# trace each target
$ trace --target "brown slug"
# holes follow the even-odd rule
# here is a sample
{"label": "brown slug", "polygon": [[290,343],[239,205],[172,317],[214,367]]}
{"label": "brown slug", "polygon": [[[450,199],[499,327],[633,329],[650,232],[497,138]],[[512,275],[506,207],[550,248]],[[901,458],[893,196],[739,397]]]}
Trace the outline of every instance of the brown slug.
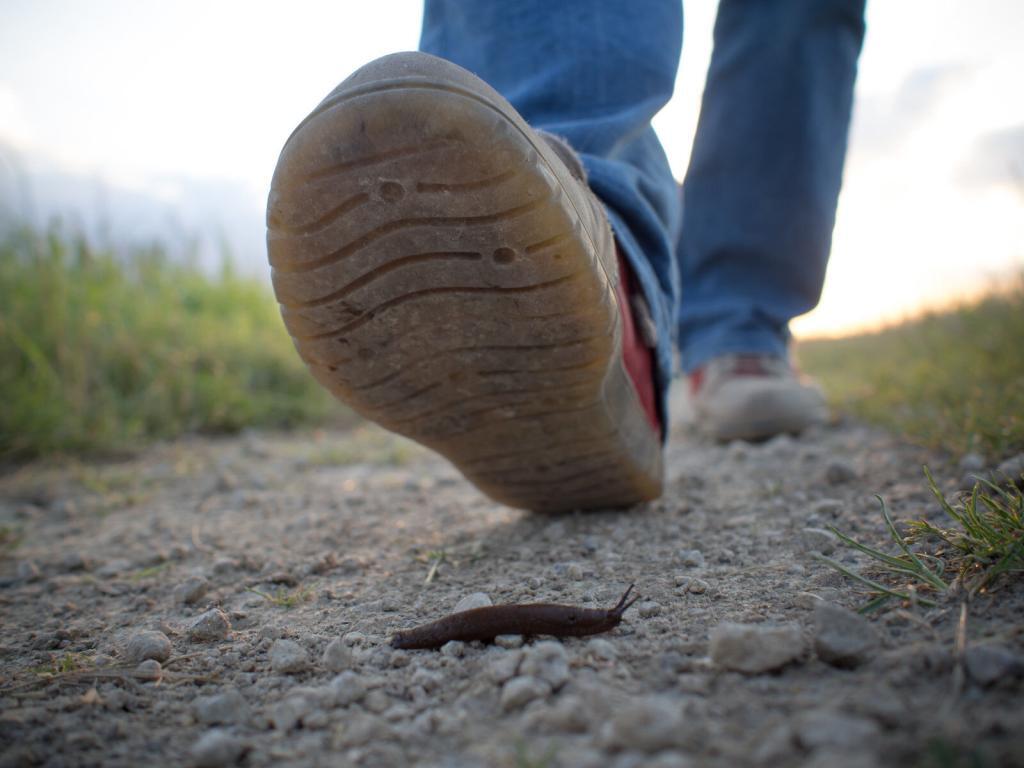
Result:
{"label": "brown slug", "polygon": [[609,631],[619,624],[625,611],[639,599],[639,594],[626,602],[633,588],[631,584],[615,607],[608,609],[590,609],[574,606],[542,603],[501,605],[476,608],[448,615],[436,621],[396,633],[391,640],[392,647],[399,649],[426,649],[437,648],[452,640],[468,642],[473,640],[490,641],[500,635],[527,635],[582,636]]}

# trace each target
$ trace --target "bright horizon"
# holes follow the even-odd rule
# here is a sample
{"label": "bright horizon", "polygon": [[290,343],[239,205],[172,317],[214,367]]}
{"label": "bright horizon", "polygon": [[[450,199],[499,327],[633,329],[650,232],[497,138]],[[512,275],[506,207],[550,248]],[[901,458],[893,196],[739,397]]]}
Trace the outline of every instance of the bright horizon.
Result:
{"label": "bright horizon", "polygon": [[[87,4],[44,0],[8,0],[0,10],[0,143],[14,150],[0,155],[0,207],[18,208],[19,164],[27,165],[31,181],[44,188],[32,172],[37,166],[54,169],[58,187],[65,175],[94,183],[101,199],[159,201],[185,226],[218,228],[240,251],[250,269],[262,270],[263,205],[278,151],[294,126],[334,85],[363,63],[385,53],[416,48],[421,16],[419,0],[394,0],[371,5],[313,1],[288,4],[186,1],[169,5],[147,0],[95,0]],[[968,298],[1006,275],[1024,270],[1024,101],[1018,97],[1024,60],[1019,43],[1024,7],[1014,0],[876,3],[868,6],[868,33],[860,65],[851,138],[827,281],[820,306],[792,324],[798,336],[836,335],[895,321],[923,308]],[[710,50],[714,3],[688,2],[677,95],[654,121],[678,179],[684,176]]]}

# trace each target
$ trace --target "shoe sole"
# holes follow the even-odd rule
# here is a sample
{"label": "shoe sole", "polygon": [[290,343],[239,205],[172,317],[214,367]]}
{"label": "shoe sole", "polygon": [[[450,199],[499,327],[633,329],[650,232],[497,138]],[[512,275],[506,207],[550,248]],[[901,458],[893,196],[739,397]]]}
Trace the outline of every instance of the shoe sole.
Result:
{"label": "shoe sole", "polygon": [[291,135],[276,167],[268,204],[268,248],[275,293],[297,350],[319,382],[359,414],[441,453],[486,495],[511,506],[542,511],[622,506],[657,497],[662,487],[661,439],[649,424],[621,360],[621,323],[615,297],[616,257],[595,248],[594,222],[578,211],[569,170],[496,92],[459,67],[424,54],[397,54],[367,65],[330,95]]}

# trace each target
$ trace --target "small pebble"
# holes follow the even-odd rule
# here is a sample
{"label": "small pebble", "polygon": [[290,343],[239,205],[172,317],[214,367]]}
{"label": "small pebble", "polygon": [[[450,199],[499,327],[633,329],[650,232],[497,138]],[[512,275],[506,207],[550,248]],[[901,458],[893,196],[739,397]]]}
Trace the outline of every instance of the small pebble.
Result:
{"label": "small pebble", "polygon": [[370,691],[366,695],[363,700],[363,705],[365,709],[376,714],[381,714],[391,706],[392,702],[386,692],[378,688]]}
{"label": "small pebble", "polygon": [[228,689],[222,693],[198,697],[194,703],[194,707],[196,718],[200,723],[208,725],[231,724],[245,722],[249,716],[249,708],[247,702],[240,692],[235,689]]}
{"label": "small pebble", "polygon": [[356,631],[352,631],[342,636],[343,643],[348,646],[365,645],[367,641],[366,637],[363,633]]}
{"label": "small pebble", "polygon": [[346,706],[362,699],[366,693],[366,686],[361,677],[355,672],[348,670],[335,677],[329,685],[336,706]]}
{"label": "small pebble", "polygon": [[176,602],[188,605],[196,604],[207,592],[209,588],[209,584],[206,579],[196,576],[188,578],[174,589],[174,598]]}
{"label": "small pebble", "polygon": [[812,527],[806,527],[801,530],[799,536],[799,540],[802,551],[807,552],[815,552],[826,556],[832,554],[836,549],[836,537],[830,532],[824,529]]}
{"label": "small pebble", "polygon": [[800,627],[795,624],[772,625],[723,623],[715,627],[710,634],[710,656],[717,666],[734,671],[755,674],[777,669],[799,658],[804,651],[804,642]]}
{"label": "small pebble", "polygon": [[522,651],[516,650],[509,650],[499,654],[488,663],[487,670],[487,675],[489,679],[498,684],[503,683],[512,678],[517,674],[523,655]]}
{"label": "small pebble", "polygon": [[512,679],[504,684],[500,697],[500,704],[503,711],[509,711],[519,709],[531,701],[548,696],[551,692],[551,686],[543,680],[527,676],[520,676]]}
{"label": "small pebble", "polygon": [[488,595],[482,592],[476,592],[467,595],[460,599],[453,609],[453,613],[456,613],[482,607],[488,607],[494,605]]}
{"label": "small pebble", "polygon": [[813,502],[810,506],[810,510],[811,514],[820,518],[838,518],[842,513],[844,504],[840,499],[826,498]]}
{"label": "small pebble", "polygon": [[445,643],[440,649],[441,654],[450,658],[461,658],[465,652],[465,642],[452,640]]}
{"label": "small pebble", "polygon": [[321,709],[316,709],[303,717],[302,724],[304,729],[313,730],[319,730],[327,727],[330,722],[330,717],[328,713]]}
{"label": "small pebble", "polygon": [[223,729],[213,729],[202,735],[193,746],[191,750],[194,765],[198,768],[219,768],[236,764],[248,748],[246,742],[240,738]]}
{"label": "small pebble", "polygon": [[522,647],[524,640],[522,635],[500,635],[495,638],[494,643],[499,647],[507,649],[513,649]]}
{"label": "small pebble", "polygon": [[605,747],[635,749],[647,753],[653,753],[680,745],[685,728],[681,702],[665,696],[647,696],[630,700],[615,711],[610,721],[601,728],[600,740]]}
{"label": "small pebble", "polygon": [[60,565],[62,571],[67,572],[75,572],[85,570],[91,570],[92,566],[92,562],[79,552],[72,552],[66,554],[61,558]]}
{"label": "small pebble", "polygon": [[684,566],[696,568],[701,568],[705,566],[705,557],[701,551],[696,549],[691,549],[687,550],[681,550],[678,557]]}
{"label": "small pebble", "polygon": [[267,720],[274,729],[283,732],[288,732],[297,727],[305,716],[314,710],[315,706],[312,701],[303,696],[293,695],[272,705],[267,712]]}
{"label": "small pebble", "polygon": [[584,578],[584,572],[583,567],[576,563],[571,563],[566,569],[566,577],[571,580],[576,581],[582,581]]}
{"label": "small pebble", "polygon": [[221,558],[214,562],[211,569],[215,575],[224,575],[229,574],[237,570],[239,566],[238,562],[236,560],[229,558]]}
{"label": "small pebble", "polygon": [[814,647],[818,657],[827,663],[837,667],[853,668],[871,659],[878,645],[878,637],[872,625],[863,616],[833,604],[822,602],[815,606],[814,621]]}
{"label": "small pebble", "polygon": [[349,747],[356,747],[372,743],[385,743],[389,735],[387,725],[381,718],[368,713],[358,712],[346,720],[345,728],[335,736],[336,746]]}
{"label": "small pebble", "polygon": [[135,678],[144,680],[155,681],[161,680],[162,675],[162,667],[159,661],[152,659],[148,659],[139,663],[135,670]]}
{"label": "small pebble", "polygon": [[188,627],[188,633],[191,640],[199,642],[209,642],[223,639],[227,637],[231,628],[228,618],[224,612],[216,608],[205,612],[196,618]]}
{"label": "small pebble", "polygon": [[410,681],[412,685],[422,687],[426,692],[430,692],[439,688],[443,682],[444,678],[442,674],[436,671],[426,669],[421,667],[417,669],[413,674]]}
{"label": "small pebble", "polygon": [[132,569],[132,563],[126,559],[115,559],[104,564],[96,570],[96,575],[102,578],[112,578]]}
{"label": "small pebble", "polygon": [[281,639],[274,642],[270,650],[270,660],[273,671],[279,674],[294,674],[306,670],[309,666],[309,659],[307,651],[296,642],[285,639]]}
{"label": "small pebble", "polygon": [[34,561],[30,560],[23,560],[18,563],[16,571],[16,575],[19,580],[27,582],[37,581],[41,578],[41,574],[40,570]]}
{"label": "small pebble", "polygon": [[322,664],[329,670],[335,672],[341,672],[352,666],[353,656],[351,648],[344,643],[340,638],[335,638],[328,643],[322,657]]}
{"label": "small pebble", "polygon": [[981,644],[967,647],[964,660],[967,673],[971,680],[983,687],[991,686],[1001,680],[1014,676],[1021,671],[1021,659],[1005,647],[993,644]]}
{"label": "small pebble", "polygon": [[568,655],[564,647],[560,642],[549,640],[536,643],[525,650],[520,669],[521,674],[542,680],[555,690],[565,684],[569,677]]}
{"label": "small pebble", "polygon": [[149,659],[164,662],[169,658],[172,652],[172,644],[168,637],[162,632],[149,630],[136,633],[129,640],[125,650],[126,659],[131,663],[137,664]]}
{"label": "small pebble", "polygon": [[575,744],[571,744],[560,750],[558,754],[558,765],[562,768],[607,768],[608,762],[608,756],[602,751],[585,746]]}
{"label": "small pebble", "polygon": [[533,709],[527,721],[527,727],[531,730],[553,732],[586,733],[590,727],[589,717],[590,713],[586,702],[579,696],[569,694],[558,696],[550,706]]}
{"label": "small pebble", "polygon": [[847,749],[854,749],[873,742],[878,737],[879,727],[873,720],[859,716],[825,710],[806,712],[797,718],[795,728],[796,741],[805,749],[812,750],[828,747],[837,747]]}
{"label": "small pebble", "polygon": [[832,485],[840,485],[851,481],[857,478],[857,472],[852,463],[847,460],[837,458],[830,461],[827,465],[825,471],[825,478],[828,483]]}
{"label": "small pebble", "polygon": [[986,460],[984,456],[976,452],[968,452],[961,457],[958,463],[958,467],[960,471],[965,473],[972,472],[979,472],[986,468]]}
{"label": "small pebble", "polygon": [[694,578],[689,581],[687,589],[690,593],[697,594],[705,594],[709,589],[710,585],[705,580]]}
{"label": "small pebble", "polygon": [[691,758],[681,752],[675,751],[664,751],[643,763],[644,768],[692,768],[695,764]]}
{"label": "small pebble", "polygon": [[586,642],[586,649],[587,653],[599,659],[608,660],[614,660],[617,656],[617,652],[615,646],[609,641],[603,638],[595,637]]}
{"label": "small pebble", "polygon": [[999,464],[995,471],[996,476],[1000,482],[1008,481],[1015,485],[1020,486],[1022,482],[1022,475],[1024,475],[1024,453],[1021,453],[1007,459]]}
{"label": "small pebble", "polygon": [[659,603],[652,601],[646,601],[639,604],[637,608],[639,616],[643,618],[649,618],[657,616],[661,613],[662,607]]}

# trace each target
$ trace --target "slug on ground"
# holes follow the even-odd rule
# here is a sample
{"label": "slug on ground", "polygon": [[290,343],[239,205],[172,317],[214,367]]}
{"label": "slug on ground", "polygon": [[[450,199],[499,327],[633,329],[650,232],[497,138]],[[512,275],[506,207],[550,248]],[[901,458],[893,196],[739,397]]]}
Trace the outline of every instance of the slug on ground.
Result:
{"label": "slug on ground", "polygon": [[639,599],[639,594],[626,602],[633,588],[631,584],[615,607],[608,609],[589,609],[576,606],[543,603],[502,605],[477,608],[451,614],[433,622],[396,633],[391,640],[392,647],[400,649],[427,649],[438,648],[452,640],[468,642],[473,640],[492,641],[496,636],[515,634],[522,635],[583,636],[609,631],[619,624],[625,611]]}

